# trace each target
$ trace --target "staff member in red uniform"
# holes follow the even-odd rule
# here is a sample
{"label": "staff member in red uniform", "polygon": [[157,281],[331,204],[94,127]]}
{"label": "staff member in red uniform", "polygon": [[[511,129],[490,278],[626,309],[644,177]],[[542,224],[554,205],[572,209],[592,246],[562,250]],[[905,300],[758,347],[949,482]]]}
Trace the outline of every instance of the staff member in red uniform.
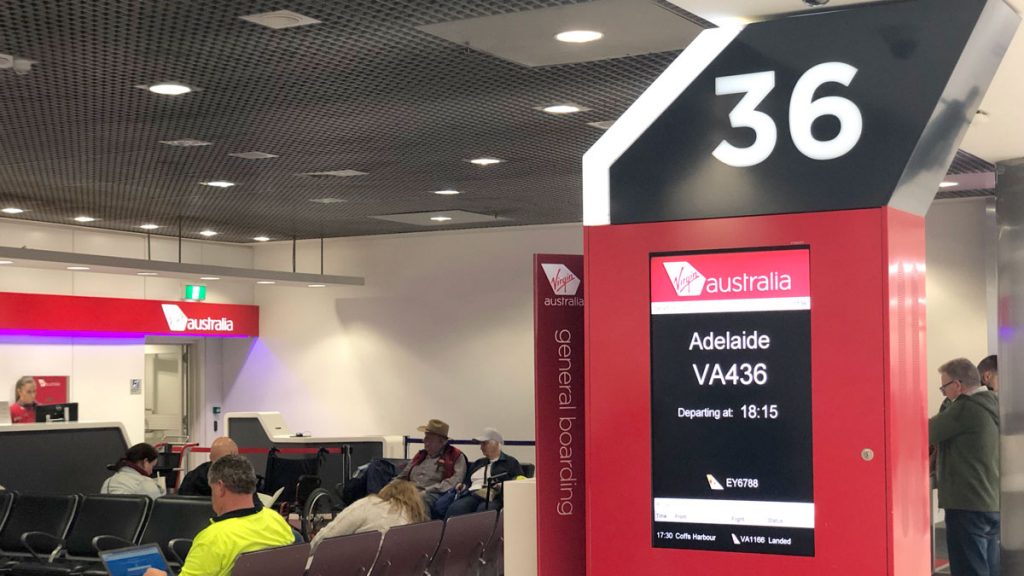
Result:
{"label": "staff member in red uniform", "polygon": [[10,406],[11,419],[13,424],[30,423],[35,423],[36,419],[36,405],[35,401],[36,391],[36,385],[34,379],[30,376],[23,376],[17,382],[15,390],[16,396],[16,402]]}

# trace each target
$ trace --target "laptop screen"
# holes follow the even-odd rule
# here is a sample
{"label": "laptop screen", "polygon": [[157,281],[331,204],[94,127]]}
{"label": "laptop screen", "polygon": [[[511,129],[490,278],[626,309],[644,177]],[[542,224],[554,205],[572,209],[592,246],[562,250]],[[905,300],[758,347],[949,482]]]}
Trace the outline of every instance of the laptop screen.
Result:
{"label": "laptop screen", "polygon": [[130,548],[101,552],[101,558],[111,576],[142,576],[150,568],[155,568],[163,571],[169,575],[173,576],[163,555],[158,545],[152,544]]}

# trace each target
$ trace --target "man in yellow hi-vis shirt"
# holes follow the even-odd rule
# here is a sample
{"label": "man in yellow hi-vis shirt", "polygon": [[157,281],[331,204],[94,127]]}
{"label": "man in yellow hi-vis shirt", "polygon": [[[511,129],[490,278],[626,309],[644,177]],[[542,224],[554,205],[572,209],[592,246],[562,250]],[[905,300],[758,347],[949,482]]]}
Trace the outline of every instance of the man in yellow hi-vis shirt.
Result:
{"label": "man in yellow hi-vis shirt", "polygon": [[[252,466],[247,459],[238,455],[229,455],[219,459],[211,465],[208,476],[212,494],[212,506],[216,517],[212,519],[211,524],[197,535],[178,576],[229,576],[238,556],[243,553],[295,543],[295,536],[291,528],[280,514],[270,509],[254,506],[253,496],[256,490],[256,477]],[[144,576],[166,576],[165,572],[150,568]]]}

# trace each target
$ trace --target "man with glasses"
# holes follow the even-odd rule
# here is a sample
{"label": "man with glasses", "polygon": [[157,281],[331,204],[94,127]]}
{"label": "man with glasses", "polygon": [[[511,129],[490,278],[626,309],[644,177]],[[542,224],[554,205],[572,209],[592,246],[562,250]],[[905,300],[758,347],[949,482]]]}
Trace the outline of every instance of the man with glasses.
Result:
{"label": "man with glasses", "polygon": [[937,450],[937,480],[940,506],[944,510],[951,576],[1000,576],[1000,519],[999,510],[1000,483],[999,468],[999,417],[998,396],[982,385],[977,368],[968,359],[958,358],[939,367],[940,390],[950,402],[949,407],[929,420],[929,441]]}

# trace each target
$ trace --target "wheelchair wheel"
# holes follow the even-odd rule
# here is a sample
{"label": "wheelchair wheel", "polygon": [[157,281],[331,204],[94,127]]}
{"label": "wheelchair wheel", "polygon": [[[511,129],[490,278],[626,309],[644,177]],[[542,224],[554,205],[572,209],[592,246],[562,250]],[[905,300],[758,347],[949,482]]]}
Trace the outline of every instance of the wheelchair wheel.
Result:
{"label": "wheelchair wheel", "polygon": [[333,503],[327,490],[322,488],[316,488],[307,498],[302,517],[302,533],[307,542],[311,540],[318,532],[333,520],[335,514],[334,513]]}

